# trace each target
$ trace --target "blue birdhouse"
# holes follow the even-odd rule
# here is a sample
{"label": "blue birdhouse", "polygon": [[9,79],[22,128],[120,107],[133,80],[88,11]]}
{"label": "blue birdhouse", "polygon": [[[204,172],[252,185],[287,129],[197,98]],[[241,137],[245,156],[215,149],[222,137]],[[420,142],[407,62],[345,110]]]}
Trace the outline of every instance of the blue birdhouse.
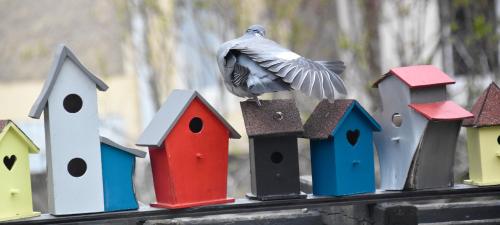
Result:
{"label": "blue birdhouse", "polygon": [[146,152],[134,149],[124,147],[104,137],[100,137],[101,143],[102,174],[103,178],[104,202],[105,211],[109,212],[112,211],[121,211],[138,209],[138,204],[135,195],[133,183],[133,176],[135,168],[135,157],[145,158]]}
{"label": "blue birdhouse", "polygon": [[375,192],[374,152],[372,132],[381,130],[380,126],[364,109],[357,101],[346,99],[344,100],[335,100],[333,104],[327,100],[323,100],[316,108],[304,126],[304,136],[310,139],[310,149],[312,170],[313,190],[313,195],[322,195],[339,196]]}

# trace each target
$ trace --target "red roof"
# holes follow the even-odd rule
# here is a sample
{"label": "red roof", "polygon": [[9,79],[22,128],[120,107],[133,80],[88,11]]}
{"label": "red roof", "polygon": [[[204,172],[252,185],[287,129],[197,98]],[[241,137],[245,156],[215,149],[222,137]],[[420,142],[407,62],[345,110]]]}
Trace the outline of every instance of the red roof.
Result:
{"label": "red roof", "polygon": [[374,87],[377,87],[380,82],[389,76],[394,75],[407,84],[410,88],[425,87],[433,86],[438,85],[443,85],[452,84],[456,82],[442,71],[436,67],[432,65],[415,65],[417,66],[400,67],[391,69],[391,70],[373,84]]}
{"label": "red roof", "polygon": [[472,117],[474,115],[457,104],[452,101],[440,101],[442,102],[422,103],[416,103],[408,105],[412,108],[421,114],[425,117],[430,120],[440,120],[444,121],[459,120]]}

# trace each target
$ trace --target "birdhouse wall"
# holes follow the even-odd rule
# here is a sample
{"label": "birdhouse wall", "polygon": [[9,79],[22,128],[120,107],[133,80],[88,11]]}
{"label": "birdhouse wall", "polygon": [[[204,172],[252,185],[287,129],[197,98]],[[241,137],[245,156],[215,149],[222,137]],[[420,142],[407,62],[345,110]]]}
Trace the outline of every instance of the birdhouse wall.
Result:
{"label": "birdhouse wall", "polygon": [[469,181],[478,184],[484,182],[483,178],[483,174],[481,161],[481,157],[482,153],[480,148],[479,135],[479,128],[469,127],[467,129],[467,148],[468,152],[469,174]]}
{"label": "birdhouse wall", "polygon": [[250,147],[251,179],[251,188],[252,194],[258,197],[267,196],[277,196],[296,195],[300,194],[298,150],[296,137],[257,137],[249,139]]}
{"label": "birdhouse wall", "polygon": [[135,166],[135,156],[131,154],[106,144],[101,144],[102,168],[103,173],[104,199],[105,211],[116,211],[136,209],[138,208],[138,204],[135,195],[133,183],[133,177]]}
{"label": "birdhouse wall", "polygon": [[417,88],[411,89],[411,103],[426,103],[431,102],[444,101],[448,99],[447,96],[446,86],[442,85],[438,85],[440,86],[434,86],[422,88]]}
{"label": "birdhouse wall", "polygon": [[335,137],[324,140],[315,140],[311,141],[311,159],[313,179],[313,193],[316,195],[349,195],[353,194],[375,192],[375,180],[373,148],[373,129],[361,111],[355,107],[346,117],[343,121],[340,126],[336,128]]}
{"label": "birdhouse wall", "polygon": [[[161,148],[150,148],[150,154],[156,195],[158,203],[167,204],[174,208],[188,206],[189,204],[206,203],[213,201],[222,201],[227,199],[227,177],[228,147],[229,131],[217,117],[204,105],[196,98],[178,120],[176,124],[165,139],[164,144]],[[201,126],[196,126],[197,120],[201,121]]]}
{"label": "birdhouse wall", "polygon": [[[415,152],[428,120],[408,107],[410,103],[410,95],[409,88],[401,81],[393,76],[384,79],[378,87],[382,100],[383,106],[383,110],[375,114],[376,119],[382,127],[382,132],[374,132],[374,140],[378,153],[380,165],[381,183],[381,189],[390,190],[403,190],[410,166]],[[402,121],[401,126],[397,127],[392,121],[393,115],[397,113],[401,115]]]}
{"label": "birdhouse wall", "polygon": [[405,188],[410,189],[417,189],[440,188],[448,187],[453,185],[453,166],[454,164],[456,144],[458,135],[461,125],[461,121],[429,121],[428,125],[422,138],[421,143],[417,150],[409,172],[407,183]]}
{"label": "birdhouse wall", "polygon": [[[374,165],[372,129],[358,108],[354,108],[336,132],[334,146],[335,150],[335,156],[336,172],[340,174],[337,177],[338,184],[337,195],[346,195],[360,193],[375,192],[375,178]],[[354,141],[357,132],[357,141]]]}
{"label": "birdhouse wall", "polygon": [[104,211],[104,204],[100,147],[98,124],[96,85],[70,60],[66,59],[61,69],[60,73],[48,98],[48,103],[44,112],[47,148],[48,183],[49,197],[49,211],[56,215],[95,212]]}
{"label": "birdhouse wall", "polygon": [[311,140],[310,143],[311,165],[311,169],[313,186],[313,195],[337,195],[338,191],[338,185],[339,185],[337,176],[341,175],[336,169],[336,164],[334,139],[335,138],[331,137],[325,140]]}
{"label": "birdhouse wall", "polygon": [[0,221],[10,219],[14,219],[29,216],[33,216],[32,197],[28,148],[23,139],[11,130],[8,130],[3,137],[0,138],[0,189]]}
{"label": "birdhouse wall", "polygon": [[467,142],[469,161],[469,176],[470,180],[467,182],[477,185],[491,185],[500,184],[500,174],[496,171],[500,170],[500,130],[498,126],[494,126],[490,127],[483,127],[477,128],[471,127],[467,128]]}
{"label": "birdhouse wall", "polygon": [[409,87],[403,82],[394,76],[390,76],[383,80],[382,82],[378,84],[378,88],[381,99],[383,112],[384,111],[391,109],[398,109],[399,111],[404,110],[408,108],[407,106],[411,103],[411,94]]}

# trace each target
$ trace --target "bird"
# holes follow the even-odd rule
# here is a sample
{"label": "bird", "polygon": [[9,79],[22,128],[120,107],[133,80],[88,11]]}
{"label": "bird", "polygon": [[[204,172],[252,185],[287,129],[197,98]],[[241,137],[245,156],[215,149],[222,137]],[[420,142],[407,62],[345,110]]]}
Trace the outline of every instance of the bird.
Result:
{"label": "bird", "polygon": [[261,105],[258,97],[262,94],[283,91],[299,90],[309,96],[315,97],[319,99],[326,99],[333,101],[336,92],[346,95],[347,91],[343,81],[339,76],[346,68],[342,61],[315,61],[304,57],[286,48],[271,40],[266,38],[266,31],[264,27],[260,25],[251,25],[241,37],[223,43],[217,50],[217,62],[222,78],[225,87],[234,95],[256,101],[258,105]]}

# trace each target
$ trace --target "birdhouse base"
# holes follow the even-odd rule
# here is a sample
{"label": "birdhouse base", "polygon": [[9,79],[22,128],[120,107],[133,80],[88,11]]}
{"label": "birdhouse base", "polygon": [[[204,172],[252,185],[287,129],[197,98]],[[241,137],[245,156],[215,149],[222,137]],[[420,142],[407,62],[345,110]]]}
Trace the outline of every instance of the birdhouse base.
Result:
{"label": "birdhouse base", "polygon": [[468,180],[464,180],[464,184],[466,184],[478,186],[489,186],[500,185],[500,181],[496,180],[498,181],[485,181],[487,182],[482,181]]}
{"label": "birdhouse base", "polygon": [[166,203],[155,203],[149,204],[153,207],[158,208],[177,209],[184,208],[188,208],[198,206],[210,205],[219,204],[230,203],[235,201],[235,199],[233,198],[228,198],[226,199],[220,199],[204,201],[195,202],[181,203],[174,204]]}
{"label": "birdhouse base", "polygon": [[257,196],[251,193],[247,193],[246,196],[248,199],[255,200],[266,201],[271,200],[275,200],[294,199],[302,199],[307,197],[307,194],[306,194],[302,192],[299,194],[293,194],[277,195],[273,195]]}
{"label": "birdhouse base", "polygon": [[36,217],[40,215],[40,212],[30,212],[32,213],[19,214],[14,216],[6,217],[4,218],[0,217],[0,222],[3,221],[13,220],[25,218]]}

